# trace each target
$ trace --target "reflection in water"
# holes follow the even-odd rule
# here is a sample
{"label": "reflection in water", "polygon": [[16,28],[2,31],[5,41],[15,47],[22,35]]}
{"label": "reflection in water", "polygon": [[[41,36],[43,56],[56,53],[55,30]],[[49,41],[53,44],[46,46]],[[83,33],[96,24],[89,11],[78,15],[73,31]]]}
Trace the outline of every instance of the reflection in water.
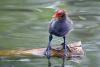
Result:
{"label": "reflection in water", "polygon": [[[22,0],[18,1],[16,0],[12,0],[6,1],[8,0],[3,0],[1,1],[0,2],[0,49],[7,49],[26,48],[30,48],[35,47],[33,48],[39,47],[43,47],[47,46],[48,33],[47,28],[48,30],[48,24],[54,11],[52,8],[43,8],[49,6],[56,2],[56,0],[43,0],[39,1],[33,0]],[[67,0],[65,3],[65,5],[59,5],[62,3],[59,3],[57,7],[63,7],[71,14],[69,14],[72,19],[73,19],[74,23],[74,30],[68,37],[68,42],[82,40],[83,46],[86,53],[86,55],[85,57],[80,64],[75,63],[70,61],[66,61],[66,66],[64,67],[99,67],[100,65],[99,63],[100,61],[99,57],[100,53],[100,41],[100,35],[99,37],[100,29],[100,8],[100,1],[98,0],[77,0]],[[29,59],[32,61],[23,62],[25,61],[16,61],[16,58],[9,58],[8,60],[15,59],[15,61],[7,61],[5,60],[7,59],[3,58],[1,59],[0,60],[0,67],[42,67],[47,67],[47,59],[43,59],[41,58],[37,59],[33,58]],[[52,65],[56,67],[57,66],[59,67],[62,61],[58,59],[52,59]],[[59,43],[59,39],[54,39],[54,44],[55,44]],[[4,60],[6,61],[1,61]],[[59,65],[56,65],[57,64]]]}

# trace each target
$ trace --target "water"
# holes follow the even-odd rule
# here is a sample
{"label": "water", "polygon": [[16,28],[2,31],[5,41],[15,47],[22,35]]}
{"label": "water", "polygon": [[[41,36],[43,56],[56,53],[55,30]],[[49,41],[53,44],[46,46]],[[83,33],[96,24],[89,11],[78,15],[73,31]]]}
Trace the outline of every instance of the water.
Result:
{"label": "water", "polygon": [[[99,67],[100,65],[100,56],[99,58],[100,52],[100,35],[99,37],[100,29],[100,1],[98,0],[76,0],[68,0],[64,2],[65,3],[55,0],[33,0],[0,0],[0,50],[10,49],[27,48],[45,47],[47,46],[48,38],[48,25],[52,15],[54,12],[58,7],[62,7],[68,11],[71,19],[73,20],[74,24],[74,30],[69,35],[67,39],[69,43],[73,42],[74,41],[82,41],[84,50],[85,50],[85,56],[82,60],[82,62],[78,64],[73,62],[67,61],[66,62],[66,66],[64,67]],[[45,58],[36,58],[33,57],[29,58],[1,58],[0,61],[0,67],[47,67],[47,59]],[[62,62],[61,59],[54,58],[56,59],[52,59],[53,67],[59,67]],[[63,39],[55,38],[54,37],[53,44],[59,44],[62,40]],[[54,5],[57,4],[58,6]]]}

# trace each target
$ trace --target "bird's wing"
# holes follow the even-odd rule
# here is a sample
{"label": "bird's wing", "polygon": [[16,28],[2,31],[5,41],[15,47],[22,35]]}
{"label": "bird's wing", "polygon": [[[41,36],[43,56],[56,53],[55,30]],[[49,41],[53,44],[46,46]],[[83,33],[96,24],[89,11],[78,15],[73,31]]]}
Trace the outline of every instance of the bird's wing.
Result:
{"label": "bird's wing", "polygon": [[57,20],[51,19],[50,23],[49,24],[49,28],[54,27],[52,26],[56,23],[53,23]]}

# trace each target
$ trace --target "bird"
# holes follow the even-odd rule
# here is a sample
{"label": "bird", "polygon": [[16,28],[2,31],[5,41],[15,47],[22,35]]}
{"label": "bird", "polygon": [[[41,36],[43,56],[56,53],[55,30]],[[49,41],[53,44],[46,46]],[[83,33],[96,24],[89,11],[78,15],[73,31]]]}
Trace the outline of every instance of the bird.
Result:
{"label": "bird", "polygon": [[63,9],[61,8],[57,10],[52,17],[52,18],[49,25],[49,40],[48,38],[49,42],[48,40],[48,45],[46,49],[45,54],[47,56],[49,63],[50,66],[51,64],[50,60],[51,56],[51,42],[53,38],[53,36],[62,37],[63,39],[63,44],[64,54],[62,67],[64,67],[65,58],[67,54],[68,48],[66,42],[66,35],[68,35],[68,34],[73,28],[73,23],[71,19],[69,18],[68,13]]}

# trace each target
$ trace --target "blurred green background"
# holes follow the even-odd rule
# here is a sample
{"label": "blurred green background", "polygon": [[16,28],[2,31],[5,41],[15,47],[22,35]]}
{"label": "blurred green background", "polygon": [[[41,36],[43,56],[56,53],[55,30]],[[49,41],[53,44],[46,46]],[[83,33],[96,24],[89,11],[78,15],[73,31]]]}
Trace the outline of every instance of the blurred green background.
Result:
{"label": "blurred green background", "polygon": [[[100,27],[100,0],[67,0],[63,1],[55,0],[0,0],[0,50],[12,49],[25,48],[32,48],[47,47],[48,37],[48,25],[51,19],[53,14],[57,8],[63,8],[69,13],[69,17],[73,20],[74,24],[74,30],[68,35],[67,39],[68,43],[70,43],[76,41],[82,41],[82,45],[84,49],[85,53],[85,57],[83,58],[81,63],[78,64],[73,62],[67,61],[66,62],[66,66],[64,67],[100,67]],[[1,57],[0,60],[0,67],[47,67],[47,59],[45,58],[33,58],[35,57],[29,58],[9,58]],[[59,67],[62,62],[61,59],[55,59],[52,59],[53,66],[57,66]],[[52,43],[54,44],[58,44],[62,42],[62,38],[54,38]]]}

